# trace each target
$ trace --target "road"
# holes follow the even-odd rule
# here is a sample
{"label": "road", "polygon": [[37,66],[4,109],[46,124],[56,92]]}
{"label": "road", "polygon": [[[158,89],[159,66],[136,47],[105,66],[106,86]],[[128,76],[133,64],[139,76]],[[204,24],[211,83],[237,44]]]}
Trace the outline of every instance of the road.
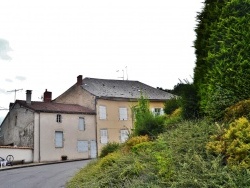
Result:
{"label": "road", "polygon": [[81,160],[83,161],[78,161],[61,163],[45,165],[29,167],[14,169],[4,171],[0,171],[0,187],[3,188],[61,188],[65,187],[66,182],[77,172],[83,167],[87,165],[91,160]]}

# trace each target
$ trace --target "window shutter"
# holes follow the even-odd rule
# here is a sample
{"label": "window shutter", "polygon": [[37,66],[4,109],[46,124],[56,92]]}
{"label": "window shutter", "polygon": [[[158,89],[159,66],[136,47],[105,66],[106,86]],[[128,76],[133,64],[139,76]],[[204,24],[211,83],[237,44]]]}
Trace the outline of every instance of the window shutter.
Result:
{"label": "window shutter", "polygon": [[120,131],[121,135],[121,142],[124,143],[128,138],[129,133],[128,130],[122,130]]}
{"label": "window shutter", "polygon": [[86,130],[85,129],[85,119],[83,118],[79,118],[79,122],[78,129],[82,131]]}
{"label": "window shutter", "polygon": [[105,120],[106,118],[106,107],[104,106],[99,106],[99,113],[100,119],[101,119]]}
{"label": "window shutter", "polygon": [[127,112],[127,108],[119,108],[119,112],[120,120],[127,120],[128,118]]}
{"label": "window shutter", "polygon": [[100,129],[101,139],[101,143],[105,144],[108,143],[108,131],[105,129],[101,130]]}
{"label": "window shutter", "polygon": [[55,133],[55,147],[63,147],[63,132],[57,131]]}
{"label": "window shutter", "polygon": [[78,152],[84,152],[88,151],[88,141],[78,141],[77,144]]}

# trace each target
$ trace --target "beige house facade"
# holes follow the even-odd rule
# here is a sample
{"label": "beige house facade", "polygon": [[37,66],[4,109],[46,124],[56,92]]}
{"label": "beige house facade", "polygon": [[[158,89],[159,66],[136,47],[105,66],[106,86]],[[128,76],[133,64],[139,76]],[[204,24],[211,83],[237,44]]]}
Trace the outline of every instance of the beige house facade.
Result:
{"label": "beige house facade", "polygon": [[28,90],[26,96],[26,101],[20,100],[16,100],[16,102],[10,106],[10,110],[1,125],[0,141],[0,145],[8,145],[33,148],[33,162],[54,161],[65,159],[65,157],[70,160],[79,159],[96,158],[97,154],[96,129],[96,123],[95,112],[92,110],[82,106],[74,104],[62,104],[51,101],[51,92],[45,91],[44,96],[45,101],[39,102],[31,101],[31,91]]}
{"label": "beige house facade", "polygon": [[141,95],[147,96],[145,97],[149,99],[151,111],[156,114],[163,114],[164,102],[174,96],[172,95],[137,81],[119,80],[114,80],[90,78],[84,78],[83,80],[81,74],[77,78],[77,83],[75,84],[53,101],[66,104],[76,104],[88,107],[88,108],[96,112],[96,133],[98,152],[100,155],[101,148],[109,142],[118,142],[120,143],[125,142],[133,127],[133,122],[132,107],[136,105]]}

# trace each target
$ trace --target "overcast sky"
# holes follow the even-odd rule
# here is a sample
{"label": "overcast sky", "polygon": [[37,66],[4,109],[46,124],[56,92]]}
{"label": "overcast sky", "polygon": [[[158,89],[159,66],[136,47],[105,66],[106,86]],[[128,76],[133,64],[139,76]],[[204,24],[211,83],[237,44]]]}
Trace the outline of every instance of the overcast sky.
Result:
{"label": "overcast sky", "polygon": [[[154,87],[161,87],[165,89],[171,89],[182,79],[192,80],[195,58],[193,44],[195,38],[196,14],[202,10],[204,0],[194,0],[190,1],[184,0],[173,1],[165,0],[76,0],[7,0],[0,3],[0,109],[7,108],[10,102],[14,102],[16,92],[9,92],[17,89],[16,99],[25,99],[25,93],[27,89],[32,90],[32,100],[39,101],[41,96],[46,89],[52,92],[53,99],[59,95],[75,83],[77,76],[108,79],[122,79],[137,80]],[[0,110],[0,123],[8,111]]]}

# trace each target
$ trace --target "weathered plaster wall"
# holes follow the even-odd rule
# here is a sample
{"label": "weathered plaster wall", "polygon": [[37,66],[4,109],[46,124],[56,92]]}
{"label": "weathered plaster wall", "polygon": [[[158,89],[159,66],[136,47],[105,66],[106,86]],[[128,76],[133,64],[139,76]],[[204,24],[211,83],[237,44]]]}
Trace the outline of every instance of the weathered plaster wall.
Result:
{"label": "weathered plaster wall", "polygon": [[89,108],[93,110],[95,110],[95,96],[94,96],[85,90],[83,90],[81,86],[77,85],[75,85],[60,96],[54,100],[59,103],[73,104],[76,104]]}
{"label": "weathered plaster wall", "polygon": [[[79,159],[90,158],[90,147],[88,152],[78,152],[77,147],[77,141],[96,141],[95,119],[94,115],[69,114],[62,114],[62,122],[57,124],[56,119],[57,114],[49,113],[40,113],[39,123],[40,125],[40,138],[37,138],[39,143],[40,141],[40,161],[48,161],[61,160],[61,155],[66,155],[70,159]],[[55,148],[55,131],[63,131],[63,148]],[[85,119],[86,129],[83,131],[78,130],[79,117],[83,117]]]}
{"label": "weathered plaster wall", "polygon": [[18,104],[16,104],[9,113],[2,125],[1,130],[3,137],[3,141],[2,145],[7,145],[12,144],[17,146],[28,147],[33,147],[34,143],[33,137],[34,133],[34,113],[31,111],[24,108]]}

